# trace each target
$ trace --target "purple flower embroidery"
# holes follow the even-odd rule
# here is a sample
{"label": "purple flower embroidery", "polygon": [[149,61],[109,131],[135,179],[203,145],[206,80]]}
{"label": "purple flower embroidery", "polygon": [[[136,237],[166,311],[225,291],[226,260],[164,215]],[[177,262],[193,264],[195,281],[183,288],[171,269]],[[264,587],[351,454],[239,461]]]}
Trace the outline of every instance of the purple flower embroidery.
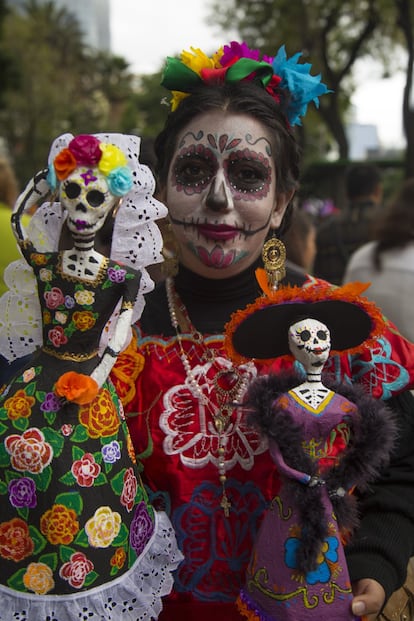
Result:
{"label": "purple flower embroidery", "polygon": [[66,295],[65,298],[65,307],[69,309],[73,308],[75,306],[75,302],[74,298],[68,295]]}
{"label": "purple flower embroidery", "polygon": [[101,450],[104,462],[109,463],[114,463],[121,458],[120,446],[117,440],[113,440],[108,444],[104,446]]}
{"label": "purple flower embroidery", "polygon": [[112,268],[114,267],[110,267],[107,271],[109,280],[112,282],[117,283],[121,283],[125,281],[126,274],[126,270],[122,268],[118,267]]}
{"label": "purple flower embroidery", "polygon": [[137,506],[130,528],[130,544],[138,556],[140,555],[146,545],[154,530],[154,525],[148,513],[146,506],[144,502],[140,502]]}
{"label": "purple flower embroidery", "polygon": [[45,412],[55,412],[59,410],[61,405],[60,399],[58,397],[55,393],[51,392],[48,392],[50,393],[47,393],[43,402],[40,406],[40,409]]}
{"label": "purple flower embroidery", "polygon": [[11,505],[16,508],[20,508],[24,507],[33,508],[37,505],[36,490],[34,481],[28,477],[23,477],[21,478],[11,480],[8,485],[9,497]]}

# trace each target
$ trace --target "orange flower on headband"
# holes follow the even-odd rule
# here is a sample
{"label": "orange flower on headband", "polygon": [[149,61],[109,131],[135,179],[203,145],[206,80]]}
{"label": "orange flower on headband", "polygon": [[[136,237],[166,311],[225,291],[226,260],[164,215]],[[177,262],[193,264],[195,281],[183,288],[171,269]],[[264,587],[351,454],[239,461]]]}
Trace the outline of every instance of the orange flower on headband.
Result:
{"label": "orange flower on headband", "polygon": [[57,381],[54,388],[55,393],[60,397],[64,397],[67,400],[75,403],[79,405],[83,405],[91,402],[96,396],[98,392],[98,385],[96,381],[89,376],[71,371],[63,374]]}
{"label": "orange flower on headband", "polygon": [[71,151],[67,148],[65,148],[57,155],[54,161],[54,165],[57,177],[60,181],[68,177],[70,173],[74,171],[77,166],[77,162],[75,157]]}

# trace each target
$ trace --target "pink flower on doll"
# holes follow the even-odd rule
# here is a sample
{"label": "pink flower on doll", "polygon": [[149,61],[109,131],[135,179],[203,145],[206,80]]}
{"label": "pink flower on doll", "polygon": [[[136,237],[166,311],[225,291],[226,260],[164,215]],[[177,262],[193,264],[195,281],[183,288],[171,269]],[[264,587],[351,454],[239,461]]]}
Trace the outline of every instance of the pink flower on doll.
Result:
{"label": "pink flower on doll", "polygon": [[96,167],[102,156],[102,152],[100,148],[100,141],[95,136],[91,135],[81,134],[72,139],[69,144],[68,147],[71,152],[75,157],[78,166],[83,166]]}
{"label": "pink flower on doll", "polygon": [[55,309],[59,306],[65,304],[65,298],[60,288],[54,287],[49,291],[44,292],[44,300],[45,298],[47,308],[51,309]]}

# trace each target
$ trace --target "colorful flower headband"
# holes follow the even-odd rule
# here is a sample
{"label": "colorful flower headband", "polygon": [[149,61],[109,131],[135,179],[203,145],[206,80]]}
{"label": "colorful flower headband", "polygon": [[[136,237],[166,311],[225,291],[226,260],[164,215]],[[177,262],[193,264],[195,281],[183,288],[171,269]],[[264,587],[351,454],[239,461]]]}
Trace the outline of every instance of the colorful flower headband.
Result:
{"label": "colorful flower headband", "polygon": [[71,140],[66,148],[62,149],[54,159],[48,171],[47,180],[52,190],[56,189],[59,181],[66,179],[75,169],[82,166],[96,168],[105,175],[109,190],[114,196],[123,196],[131,190],[133,185],[133,179],[131,170],[127,165],[127,160],[123,152],[115,145],[98,140],[94,135],[83,134],[77,136]]}
{"label": "colorful flower headband", "polygon": [[[246,44],[233,41],[218,50],[211,58],[199,49],[191,48],[191,52],[183,51],[179,59],[168,56],[161,84],[172,92],[171,109],[175,110],[183,99],[191,93],[194,88],[201,84],[235,83],[241,81],[253,81],[262,85],[279,104],[286,98],[286,115],[290,125],[301,125],[300,117],[306,114],[308,104],[312,101],[317,108],[319,104],[318,97],[330,91],[321,81],[321,75],[314,76],[310,75],[311,64],[307,63],[298,64],[301,53],[296,54],[288,60],[284,45],[280,48],[275,57],[264,56],[260,61],[260,50],[251,50]],[[284,90],[288,96],[283,98]]]}

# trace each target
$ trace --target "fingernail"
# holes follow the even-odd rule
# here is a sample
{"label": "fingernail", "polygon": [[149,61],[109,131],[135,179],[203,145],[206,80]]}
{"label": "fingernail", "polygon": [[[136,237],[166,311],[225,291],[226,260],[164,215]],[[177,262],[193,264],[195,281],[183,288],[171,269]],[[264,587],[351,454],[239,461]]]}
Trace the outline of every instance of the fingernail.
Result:
{"label": "fingernail", "polygon": [[352,604],[352,611],[354,615],[358,615],[359,616],[365,613],[365,603],[361,601],[357,601]]}

